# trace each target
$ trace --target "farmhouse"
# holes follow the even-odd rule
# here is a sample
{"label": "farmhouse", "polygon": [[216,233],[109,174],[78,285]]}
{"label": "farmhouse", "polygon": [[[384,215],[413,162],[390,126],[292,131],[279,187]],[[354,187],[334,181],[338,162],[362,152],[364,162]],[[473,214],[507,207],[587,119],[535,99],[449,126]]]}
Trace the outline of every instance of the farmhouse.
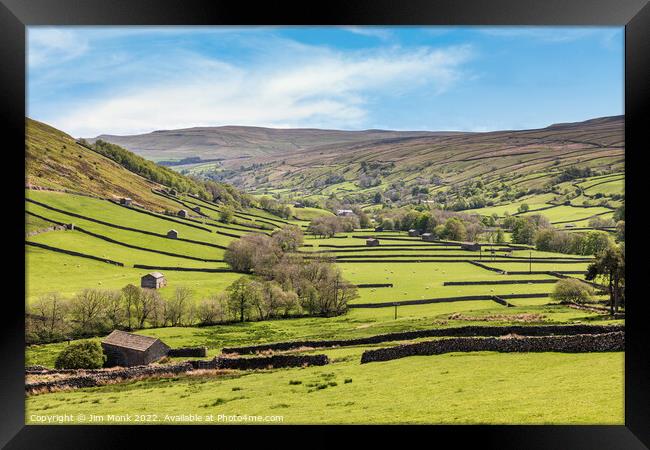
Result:
{"label": "farmhouse", "polygon": [[375,238],[370,238],[366,239],[366,246],[379,246],[379,240]]}
{"label": "farmhouse", "polygon": [[353,216],[354,214],[354,212],[352,210],[348,209],[339,209],[336,211],[336,215],[339,216],[344,217]]}
{"label": "farmhouse", "polygon": [[144,288],[156,289],[161,288],[167,285],[166,279],[162,273],[158,272],[153,272],[143,276],[141,279],[141,287]]}
{"label": "farmhouse", "polygon": [[434,241],[435,239],[433,234],[431,233],[424,233],[421,235],[421,239],[424,241]]}
{"label": "farmhouse", "polygon": [[176,230],[172,229],[167,232],[167,237],[171,239],[177,239],[178,237],[178,233]]}
{"label": "farmhouse", "polygon": [[131,206],[132,204],[132,199],[127,197],[123,198],[120,198],[120,204],[126,206]]}
{"label": "farmhouse", "polygon": [[118,330],[114,330],[107,337],[103,339],[101,344],[106,355],[107,359],[105,366],[109,367],[118,366],[126,367],[140,365],[145,365],[158,360],[167,355],[170,348],[157,338],[150,337],[126,332]]}
{"label": "farmhouse", "polygon": [[413,237],[419,237],[420,235],[420,231],[415,229],[409,229],[408,232],[408,236]]}
{"label": "farmhouse", "polygon": [[480,251],[481,247],[480,243],[464,242],[462,243],[461,244],[461,248],[462,250],[475,251]]}
{"label": "farmhouse", "polygon": [[182,209],[178,211],[177,215],[180,217],[184,217],[184,218],[188,216],[188,214],[187,210]]}

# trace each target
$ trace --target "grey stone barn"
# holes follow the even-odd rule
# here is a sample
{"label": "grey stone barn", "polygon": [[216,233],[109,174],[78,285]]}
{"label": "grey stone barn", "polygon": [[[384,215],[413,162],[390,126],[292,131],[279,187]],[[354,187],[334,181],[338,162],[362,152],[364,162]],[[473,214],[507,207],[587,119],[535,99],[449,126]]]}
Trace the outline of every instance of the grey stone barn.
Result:
{"label": "grey stone barn", "polygon": [[186,210],[182,209],[178,211],[177,215],[180,217],[186,217],[188,216],[188,212]]}
{"label": "grey stone barn", "polygon": [[108,367],[118,366],[125,367],[150,364],[166,356],[170,349],[167,345],[163,343],[160,339],[126,332],[118,330],[115,330],[103,339],[101,344],[107,359],[105,366]]}
{"label": "grey stone barn", "polygon": [[178,233],[176,230],[172,229],[167,232],[167,237],[171,239],[177,239],[178,237]]}
{"label": "grey stone barn", "polygon": [[198,213],[202,212],[201,211],[201,210],[200,206],[195,206],[191,209],[194,211]]}
{"label": "grey stone barn", "polygon": [[413,237],[419,237],[420,235],[420,231],[415,229],[409,229],[408,232],[408,236]]}
{"label": "grey stone barn", "polygon": [[366,240],[366,246],[379,246],[379,240],[375,238],[370,238]]}
{"label": "grey stone barn", "polygon": [[120,204],[126,206],[131,206],[132,204],[132,199],[127,197],[123,198],[120,198]]}
{"label": "grey stone barn", "polygon": [[461,248],[462,250],[475,251],[480,251],[481,247],[481,244],[477,243],[467,242],[463,242],[465,243],[461,243]]}
{"label": "grey stone barn", "polygon": [[161,288],[167,285],[166,279],[163,274],[159,272],[153,272],[143,276],[141,279],[141,287],[143,288],[156,289]]}
{"label": "grey stone barn", "polygon": [[424,241],[434,241],[434,235],[431,233],[424,233],[421,235],[421,239]]}

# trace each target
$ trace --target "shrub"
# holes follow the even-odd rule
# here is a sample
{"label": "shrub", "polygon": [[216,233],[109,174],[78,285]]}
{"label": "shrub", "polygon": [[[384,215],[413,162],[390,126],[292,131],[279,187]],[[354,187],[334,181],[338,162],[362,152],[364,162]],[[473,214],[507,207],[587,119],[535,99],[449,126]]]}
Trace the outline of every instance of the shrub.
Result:
{"label": "shrub", "polygon": [[62,351],[58,356],[55,362],[55,369],[97,369],[102,367],[106,360],[103,350],[99,342],[93,341],[86,341],[71,344]]}
{"label": "shrub", "polygon": [[585,303],[590,300],[593,294],[593,290],[591,286],[577,279],[571,278],[559,280],[555,285],[554,290],[551,294],[551,298],[562,303],[576,303],[580,304]]}

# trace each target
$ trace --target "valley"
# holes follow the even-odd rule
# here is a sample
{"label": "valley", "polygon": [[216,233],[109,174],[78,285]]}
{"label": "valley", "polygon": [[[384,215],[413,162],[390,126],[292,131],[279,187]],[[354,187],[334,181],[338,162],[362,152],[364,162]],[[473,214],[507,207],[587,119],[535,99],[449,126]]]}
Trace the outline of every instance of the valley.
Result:
{"label": "valley", "polygon": [[[515,324],[527,327],[601,325],[615,327],[624,323],[624,304],[613,314],[603,278],[589,277],[589,268],[606,248],[624,243],[625,158],[622,116],[531,130],[482,133],[298,130],[226,127],[160,131],[141,136],[101,136],[83,141],[27,118],[27,165],[25,199],[28,327],[27,366],[39,366],[52,373],[27,376],[30,382],[61,376],[54,370],[58,355],[72,342],[98,342],[115,327],[159,339],[173,348],[206,347],[206,358],[224,358],[223,348],[292,341],[370,338],[391,333],[442,330],[436,341],[454,337],[463,326],[473,329],[472,339],[483,339],[480,330],[488,326],[503,327],[497,339],[527,339],[507,330]],[[328,365],[254,370],[209,370],[117,382],[93,387],[36,391],[27,395],[27,415],[77,413],[117,414],[157,412],[157,423],[165,423],[164,415],[215,414],[281,415],[284,423],[360,423],[623,424],[623,351],[456,352],[360,364],[364,351],[432,340],[422,336],[391,341],[345,346],[301,347],[257,355],[327,355]],[[135,327],[131,317],[143,312],[124,305],[126,285],[140,286],[141,277],[151,272],[162,272],[167,284],[156,290],[158,306]],[[306,269],[331,274],[350,294],[341,310],[315,313],[312,303],[329,295],[330,282],[303,287]],[[276,251],[274,262],[262,262],[247,271],[237,269],[233,246],[260,252],[285,229],[296,244]],[[263,303],[264,294],[240,317],[234,298],[238,280],[278,294],[282,306]],[[77,308],[89,289],[115,299],[115,308],[89,318]],[[571,279],[590,291],[588,298],[570,302],[557,295],[557,285]],[[151,161],[170,161],[196,157],[211,161],[163,167]],[[73,311],[57,314],[51,309],[53,295]],[[167,357],[152,365],[182,363],[188,357]],[[170,312],[183,294],[179,315]],[[89,326],[81,330],[77,325],[87,318]]]}

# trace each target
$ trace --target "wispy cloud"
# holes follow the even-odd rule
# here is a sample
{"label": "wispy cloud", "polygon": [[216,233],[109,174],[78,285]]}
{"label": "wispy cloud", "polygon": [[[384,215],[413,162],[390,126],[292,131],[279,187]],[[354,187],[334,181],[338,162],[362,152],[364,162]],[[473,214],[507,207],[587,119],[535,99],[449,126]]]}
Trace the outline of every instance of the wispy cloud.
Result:
{"label": "wispy cloud", "polygon": [[29,46],[28,57],[28,65],[33,68],[45,66],[51,64],[58,64],[78,57],[84,54],[89,48],[88,41],[77,33],[68,30],[52,28],[41,29],[37,28],[33,28],[28,31]]}
{"label": "wispy cloud", "polygon": [[[397,47],[372,51],[340,52],[320,47],[294,45],[292,53],[273,51],[255,64],[239,65],[189,52],[174,52],[172,71],[167,59],[156,63],[151,59],[136,63],[144,72],[156,74],[155,82],[141,76],[132,84],[127,84],[120,89],[66,108],[67,112],[52,119],[53,124],[77,136],[92,136],[102,133],[128,134],[150,131],[155,129],[232,124],[283,127],[318,127],[347,128],[362,126],[368,114],[368,105],[375,96],[398,95],[406,91],[426,87],[436,94],[446,91],[463,77],[463,64],[472,57],[472,49],[466,46],[433,49],[428,47],[405,49]],[[123,67],[116,72],[106,71],[106,77],[138,72],[138,67],[131,66],[126,72]]]}
{"label": "wispy cloud", "polygon": [[393,33],[389,30],[385,28],[381,28],[372,26],[348,26],[344,27],[340,27],[344,30],[358,35],[369,37],[377,38],[383,41],[387,41],[393,38]]}

